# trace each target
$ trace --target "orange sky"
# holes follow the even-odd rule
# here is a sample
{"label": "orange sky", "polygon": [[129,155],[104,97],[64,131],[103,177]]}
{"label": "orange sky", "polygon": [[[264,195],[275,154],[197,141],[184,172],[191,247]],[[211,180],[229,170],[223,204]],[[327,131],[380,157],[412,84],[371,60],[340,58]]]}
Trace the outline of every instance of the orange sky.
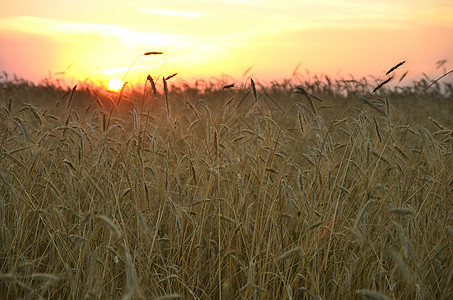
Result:
{"label": "orange sky", "polygon": [[128,75],[127,81],[145,80],[147,74],[154,76],[178,73],[178,77],[188,80],[195,77],[229,75],[239,79],[247,68],[252,67],[251,72],[256,79],[268,80],[289,77],[298,64],[302,73],[338,75],[352,74],[356,77],[367,75],[379,76],[396,63],[406,59],[406,67],[412,76],[436,73],[435,61],[447,59],[446,68],[453,68],[453,0],[383,0],[377,1],[355,0],[260,0],[202,0],[194,1],[172,0],[161,1],[121,0],[79,0],[75,1],[55,0],[16,0],[0,2],[0,70],[37,82],[52,73],[66,72],[67,78],[99,80],[108,80],[114,77],[122,78],[132,61],[140,54],[147,51],[164,51],[165,55],[140,57]]}

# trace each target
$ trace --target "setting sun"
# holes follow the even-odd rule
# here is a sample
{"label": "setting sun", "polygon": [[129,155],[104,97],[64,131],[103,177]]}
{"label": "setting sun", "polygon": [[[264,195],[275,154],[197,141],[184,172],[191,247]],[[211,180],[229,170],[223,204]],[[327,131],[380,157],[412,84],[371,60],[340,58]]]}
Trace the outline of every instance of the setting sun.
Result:
{"label": "setting sun", "polygon": [[123,85],[123,81],[121,79],[117,78],[114,78],[110,80],[108,84],[108,88],[113,91],[117,91],[121,90],[121,89]]}

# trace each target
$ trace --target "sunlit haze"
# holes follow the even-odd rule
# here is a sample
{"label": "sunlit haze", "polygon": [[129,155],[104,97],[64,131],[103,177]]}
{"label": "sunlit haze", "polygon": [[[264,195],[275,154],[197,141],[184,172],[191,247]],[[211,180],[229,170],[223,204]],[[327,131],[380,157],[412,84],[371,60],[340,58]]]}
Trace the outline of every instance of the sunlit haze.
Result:
{"label": "sunlit haze", "polygon": [[248,74],[264,81],[290,77],[297,66],[300,73],[337,75],[359,77],[369,75],[379,76],[394,64],[404,60],[411,76],[439,73],[436,69],[436,61],[447,59],[446,67],[453,67],[453,0],[381,0],[377,1],[351,0],[268,0],[207,0],[189,1],[87,0],[75,1],[45,0],[39,1],[17,0],[0,2],[0,71],[36,82],[48,77],[109,82],[113,77],[123,78],[135,57],[147,51],[163,51],[164,55],[140,57],[133,65],[125,81],[145,80],[148,73],[154,76],[166,76],[178,72],[178,77],[187,80],[212,76],[218,78],[226,74],[240,81],[246,69],[252,67]]}

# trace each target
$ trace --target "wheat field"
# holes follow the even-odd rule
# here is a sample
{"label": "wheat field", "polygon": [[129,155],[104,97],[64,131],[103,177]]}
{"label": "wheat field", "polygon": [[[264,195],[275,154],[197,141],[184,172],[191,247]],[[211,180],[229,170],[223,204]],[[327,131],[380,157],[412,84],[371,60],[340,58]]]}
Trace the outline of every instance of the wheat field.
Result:
{"label": "wheat field", "polygon": [[451,299],[453,295],[453,200],[453,81],[447,76],[436,81],[424,77],[405,87],[393,87],[364,79],[335,80],[328,77],[306,79],[299,76],[265,85],[248,78],[232,87],[220,80],[204,81],[178,86],[173,85],[171,75],[165,79],[149,77],[142,86],[127,86],[121,93],[111,93],[86,82],[67,89],[51,81],[36,86],[20,80],[3,81],[0,85],[0,292],[2,299],[369,299]]}

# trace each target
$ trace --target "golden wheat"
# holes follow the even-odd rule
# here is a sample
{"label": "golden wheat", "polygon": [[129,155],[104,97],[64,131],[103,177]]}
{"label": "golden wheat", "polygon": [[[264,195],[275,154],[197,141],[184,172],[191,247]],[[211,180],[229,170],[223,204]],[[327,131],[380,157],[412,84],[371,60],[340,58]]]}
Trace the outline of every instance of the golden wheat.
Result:
{"label": "golden wheat", "polygon": [[[373,94],[367,80],[301,79],[265,84],[250,78],[250,88],[232,88],[230,81],[204,82],[182,88],[168,83],[172,76],[162,77],[162,86],[157,86],[150,74],[144,85],[151,83],[152,93],[129,85],[116,95],[87,84],[80,84],[76,88],[47,88],[19,83],[0,82],[0,294],[6,298],[95,299],[349,299],[357,298],[382,299],[418,298],[441,299],[450,297],[453,262],[451,258],[452,213],[449,188],[453,163],[451,88],[446,84],[441,89],[434,83],[402,89],[385,88],[379,96]],[[400,64],[388,70],[392,76]],[[57,104],[59,100],[72,98],[69,102]]]}

